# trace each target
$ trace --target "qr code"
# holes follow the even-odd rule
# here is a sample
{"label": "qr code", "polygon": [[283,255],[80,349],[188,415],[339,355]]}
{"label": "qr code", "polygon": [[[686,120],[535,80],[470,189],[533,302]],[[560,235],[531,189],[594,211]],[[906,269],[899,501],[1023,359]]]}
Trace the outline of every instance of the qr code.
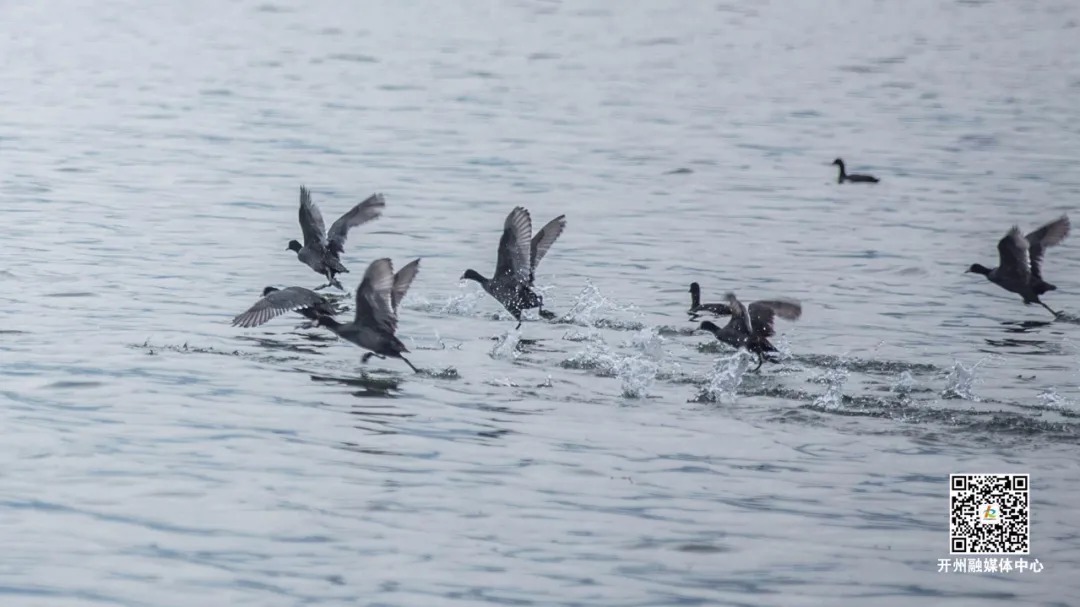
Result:
{"label": "qr code", "polygon": [[950,554],[1030,554],[1030,519],[1029,474],[950,474]]}

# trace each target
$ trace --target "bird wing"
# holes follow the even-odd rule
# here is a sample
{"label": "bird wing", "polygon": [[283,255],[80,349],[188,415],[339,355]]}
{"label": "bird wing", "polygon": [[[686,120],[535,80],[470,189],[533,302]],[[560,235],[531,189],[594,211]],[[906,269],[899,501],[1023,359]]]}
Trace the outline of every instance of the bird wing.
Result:
{"label": "bird wing", "polygon": [[515,207],[508,215],[504,224],[504,229],[499,246],[496,270],[494,278],[501,278],[512,277],[521,281],[528,280],[531,269],[530,259],[531,251],[531,218],[527,210],[522,207]]}
{"label": "bird wing", "polygon": [[385,200],[382,194],[376,193],[352,208],[333,223],[328,234],[328,249],[335,254],[342,254],[349,230],[379,217],[385,208]]}
{"label": "bird wing", "polygon": [[420,259],[418,258],[405,266],[395,274],[391,296],[392,309],[396,316],[398,306],[400,302],[406,294],[413,280],[418,272]]}
{"label": "bird wing", "polygon": [[315,306],[324,303],[323,297],[312,291],[301,287],[289,287],[284,289],[272,291],[260,299],[246,311],[233,319],[232,325],[248,328],[260,325],[284,313]]}
{"label": "bird wing", "polygon": [[760,336],[769,337],[775,335],[774,323],[776,312],[770,304],[771,302],[755,301],[750,304],[749,309],[749,315],[752,320],[753,330],[752,334]]}
{"label": "bird wing", "polygon": [[1013,226],[1009,231],[998,243],[999,257],[999,266],[996,271],[1004,276],[1012,277],[1026,285],[1030,281],[1031,273],[1031,266],[1029,256],[1029,243],[1017,226]]}
{"label": "bird wing", "polygon": [[539,263],[563,231],[566,225],[565,215],[560,215],[548,223],[532,237],[530,254],[531,260],[530,272],[534,272]]}
{"label": "bird wing", "polygon": [[306,247],[324,247],[326,243],[324,222],[320,210],[312,201],[309,190],[301,185],[300,199],[299,222],[301,226]]}
{"label": "bird wing", "polygon": [[1059,218],[1030,233],[1026,237],[1029,247],[1029,255],[1031,272],[1034,277],[1041,280],[1041,264],[1045,249],[1058,244],[1069,234],[1070,224],[1066,214]]}
{"label": "bird wing", "polygon": [[750,306],[751,314],[757,308],[767,308],[774,312],[777,317],[792,321],[797,320],[801,317],[802,309],[801,304],[796,301],[788,299],[779,299],[775,300],[763,300],[754,302]]}
{"label": "bird wing", "polygon": [[728,306],[731,311],[732,318],[728,325],[733,329],[739,325],[743,327],[739,330],[745,330],[746,335],[753,335],[753,330],[752,319],[745,306],[738,300],[733,292],[729,292],[724,295]]}
{"label": "bird wing", "polygon": [[390,296],[394,286],[394,275],[391,259],[383,258],[372,262],[365,272],[363,279],[356,292],[356,324],[374,327],[393,333],[396,329],[397,322]]}

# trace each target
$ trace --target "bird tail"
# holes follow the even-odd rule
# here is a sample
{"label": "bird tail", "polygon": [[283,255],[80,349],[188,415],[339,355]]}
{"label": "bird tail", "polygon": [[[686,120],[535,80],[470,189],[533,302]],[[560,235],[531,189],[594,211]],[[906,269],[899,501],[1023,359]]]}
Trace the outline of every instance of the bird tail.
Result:
{"label": "bird tail", "polygon": [[395,350],[398,354],[403,353],[409,353],[410,351],[400,339],[395,336],[391,336],[391,341],[392,349]]}

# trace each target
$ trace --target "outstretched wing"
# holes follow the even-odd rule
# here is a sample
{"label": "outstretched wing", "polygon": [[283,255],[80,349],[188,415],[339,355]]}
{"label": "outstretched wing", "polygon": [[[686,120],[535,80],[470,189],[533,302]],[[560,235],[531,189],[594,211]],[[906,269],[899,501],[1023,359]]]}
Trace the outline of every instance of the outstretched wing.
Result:
{"label": "outstretched wing", "polygon": [[531,260],[530,273],[534,272],[542,259],[563,231],[566,225],[565,215],[560,215],[548,223],[532,237],[530,256]]}
{"label": "outstretched wing", "polygon": [[318,305],[324,303],[323,297],[312,291],[301,287],[289,287],[284,289],[272,291],[260,299],[246,311],[233,319],[232,325],[249,328],[263,324],[275,317],[285,313]]}
{"label": "outstretched wing", "polygon": [[801,317],[802,309],[801,304],[797,301],[786,299],[780,299],[776,300],[763,300],[757,301],[751,304],[750,309],[753,311],[755,307],[762,308],[767,308],[773,311],[777,317],[792,321],[797,320]]}
{"label": "outstretched wing", "polygon": [[381,329],[392,333],[396,330],[397,322],[391,301],[391,294],[394,284],[394,276],[392,264],[390,258],[382,258],[372,262],[366,270],[362,281],[356,292],[356,323]]}
{"label": "outstretched wing", "polygon": [[405,266],[395,274],[392,288],[391,297],[392,310],[396,316],[398,306],[400,302],[406,294],[413,280],[418,272],[420,259],[418,258]]}
{"label": "outstretched wing", "polygon": [[513,277],[522,281],[528,280],[531,271],[530,254],[531,218],[527,210],[522,207],[515,207],[508,215],[505,221],[503,234],[500,240],[496,269],[494,278]]}
{"label": "outstretched wing", "polygon": [[1026,285],[1030,281],[1031,273],[1031,266],[1029,256],[1029,242],[1023,235],[1018,227],[1014,226],[998,243],[999,257],[999,266],[996,271],[1001,275],[1011,277]]}
{"label": "outstretched wing", "polygon": [[300,196],[299,221],[303,234],[305,247],[314,248],[321,248],[326,245],[325,228],[323,219],[320,210],[312,201],[309,190],[301,185]]}
{"label": "outstretched wing", "polygon": [[328,249],[335,254],[339,254],[343,252],[349,230],[379,217],[385,208],[385,200],[382,194],[376,193],[352,208],[333,223],[328,234]]}
{"label": "outstretched wing", "polygon": [[1029,245],[1029,254],[1031,273],[1035,278],[1041,280],[1041,264],[1045,249],[1058,244],[1069,234],[1070,224],[1066,214],[1057,219],[1028,234],[1026,239]]}

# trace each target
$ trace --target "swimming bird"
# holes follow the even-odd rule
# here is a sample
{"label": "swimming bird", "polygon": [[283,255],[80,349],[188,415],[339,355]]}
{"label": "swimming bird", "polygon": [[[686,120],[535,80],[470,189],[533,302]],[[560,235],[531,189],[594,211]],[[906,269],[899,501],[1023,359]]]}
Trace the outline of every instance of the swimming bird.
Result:
{"label": "swimming bird", "polygon": [[303,246],[296,240],[292,240],[288,243],[287,250],[295,251],[299,260],[328,279],[328,284],[316,288],[316,290],[331,286],[345,290],[337,280],[334,275],[348,272],[340,260],[349,230],[379,217],[385,206],[384,196],[377,193],[352,208],[333,223],[327,232],[319,209],[312,200],[308,189],[301,185],[300,194],[299,220],[304,240]]}
{"label": "swimming bird", "polygon": [[839,167],[838,183],[842,184],[846,181],[861,183],[878,183],[879,179],[871,175],[851,174],[846,173],[845,165],[843,160],[837,157],[831,164],[840,166]]}
{"label": "swimming bird", "polygon": [[977,264],[972,264],[966,272],[981,274],[985,276],[992,282],[1011,292],[1019,294],[1026,305],[1036,303],[1042,306],[1056,316],[1060,315],[1040,300],[1040,296],[1058,287],[1043,280],[1041,265],[1045,249],[1060,243],[1069,234],[1070,224],[1066,214],[1025,236],[1015,224],[998,243],[999,266],[993,269]]}
{"label": "swimming bird", "polygon": [[461,278],[475,281],[510,312],[518,322],[517,329],[522,325],[522,310],[539,308],[539,314],[546,319],[555,319],[555,313],[543,310],[543,297],[533,289],[535,269],[566,226],[565,215],[560,215],[548,223],[532,237],[531,215],[524,207],[515,207],[507,216],[499,246],[495,273],[489,280],[472,269],[466,270]]}
{"label": "swimming bird", "polygon": [[722,329],[710,321],[701,322],[699,329],[710,332],[720,341],[736,348],[744,348],[758,356],[758,365],[755,370],[759,370],[765,359],[765,353],[778,351],[767,338],[775,335],[774,322],[776,316],[789,320],[797,320],[802,314],[801,304],[788,300],[770,300],[756,301],[750,304],[749,309],[739,302],[734,293],[729,292],[725,296],[732,318]]}
{"label": "swimming bird", "polygon": [[263,291],[263,297],[254,304],[246,311],[233,319],[232,325],[249,328],[261,325],[275,317],[290,311],[296,311],[311,320],[316,320],[318,315],[333,316],[337,314],[337,310],[329,300],[311,290],[301,287],[288,287],[283,289],[267,286]]}
{"label": "swimming bird", "polygon": [[410,352],[396,336],[398,305],[405,295],[418,270],[420,259],[412,261],[395,274],[389,257],[372,261],[367,269],[361,282],[356,291],[356,308],[354,322],[343,324],[326,315],[318,315],[316,321],[319,326],[325,327],[340,337],[370,351],[361,358],[365,364],[371,356],[398,358],[404,361],[414,372],[419,373],[418,369],[401,354]]}
{"label": "swimming bird", "polygon": [[687,313],[696,318],[700,312],[708,312],[720,316],[731,315],[731,309],[725,304],[714,303],[700,304],[700,285],[696,282],[691,282],[689,290],[691,297],[691,305]]}

